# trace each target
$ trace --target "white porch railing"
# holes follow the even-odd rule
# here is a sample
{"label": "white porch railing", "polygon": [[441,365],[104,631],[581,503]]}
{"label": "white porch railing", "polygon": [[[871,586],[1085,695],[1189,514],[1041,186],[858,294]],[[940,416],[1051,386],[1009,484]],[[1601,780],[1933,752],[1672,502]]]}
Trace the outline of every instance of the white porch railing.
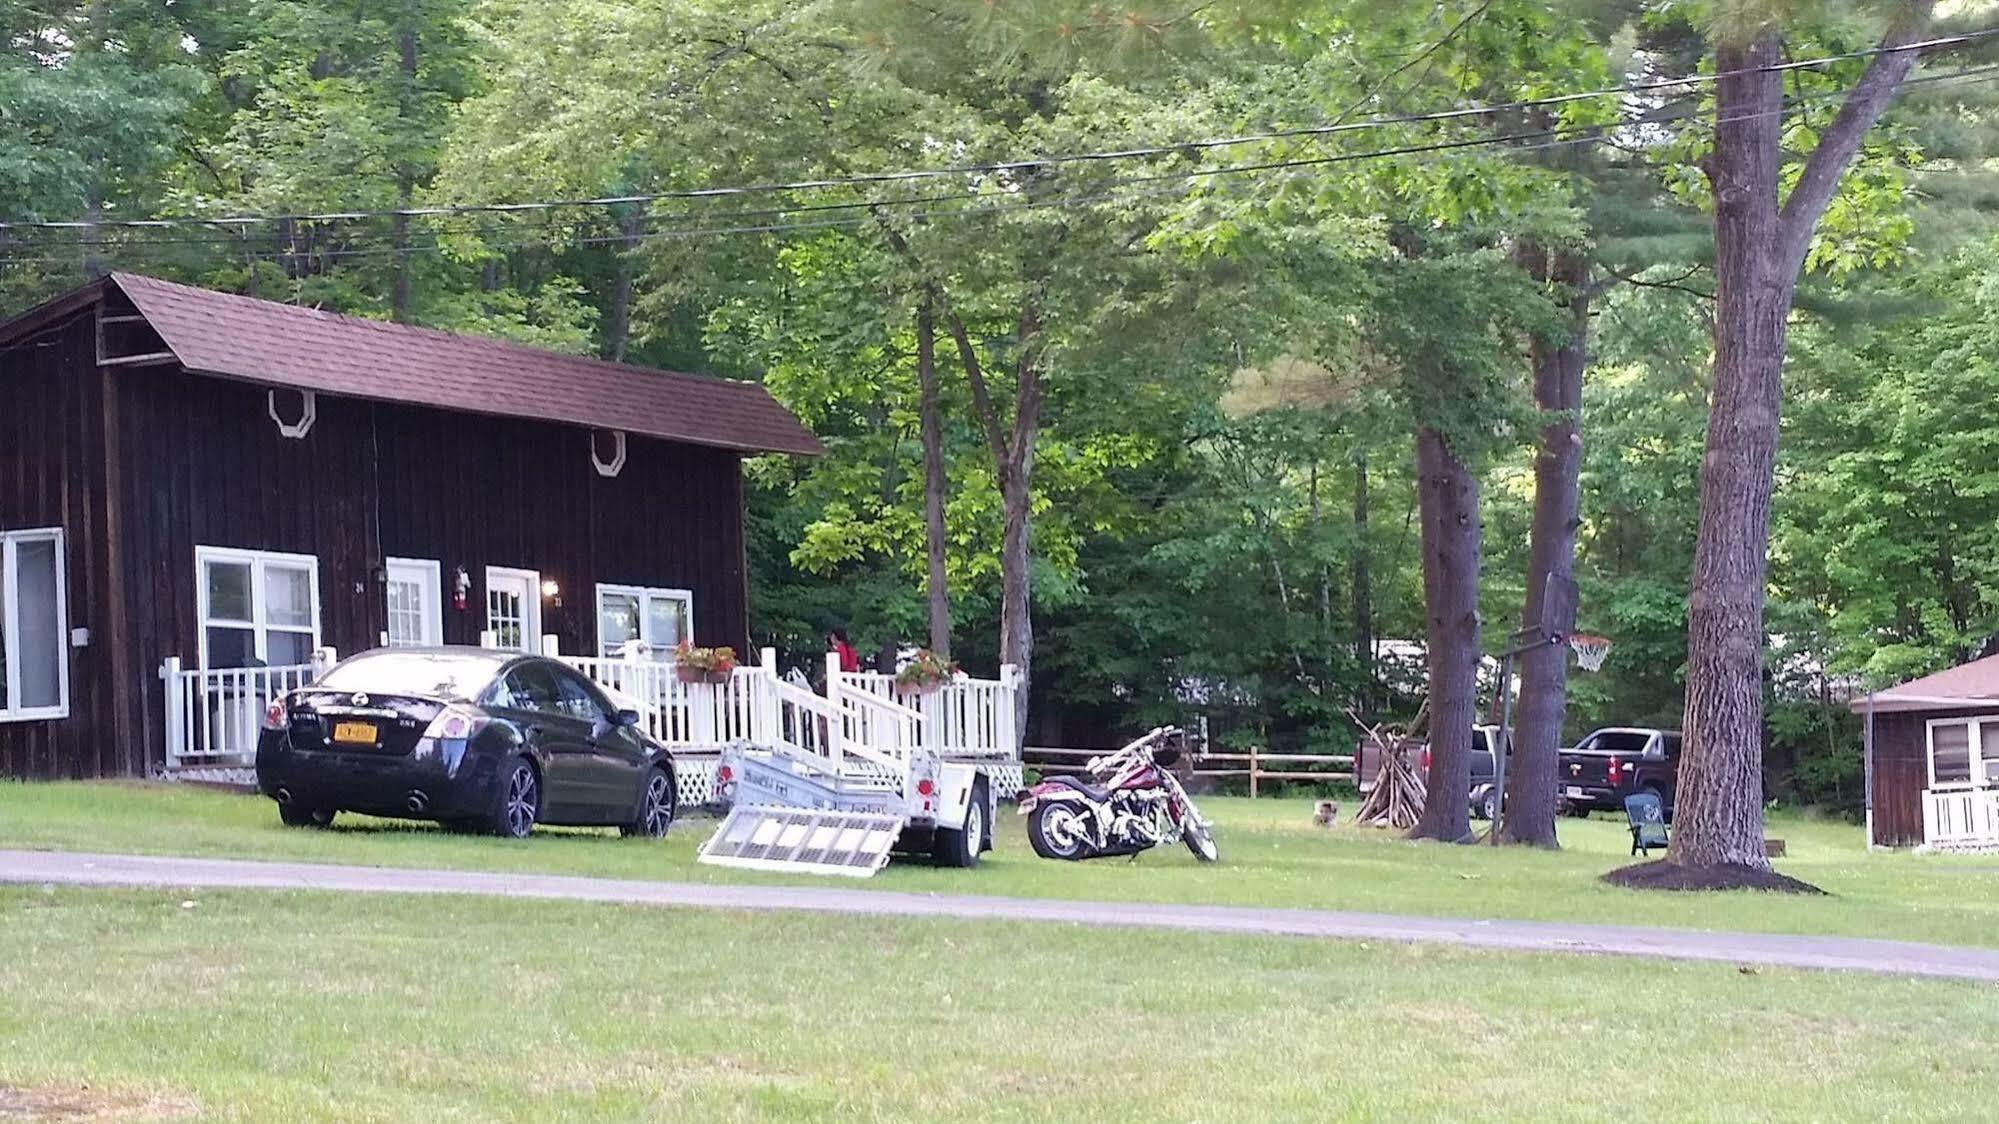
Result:
{"label": "white porch railing", "polygon": [[1938,850],[1968,850],[1999,849],[1999,788],[1925,790],[1923,802],[1925,845]]}
{"label": "white porch railing", "polygon": [[839,672],[836,662],[829,658],[828,681],[840,683],[843,689],[888,699],[922,716],[929,740],[927,746],[947,758],[1013,760],[1019,756],[1020,741],[1015,714],[1015,700],[1021,685],[1018,669],[1009,664],[1001,668],[1000,679],[992,680],[959,675],[954,682],[922,691],[906,691],[898,688],[892,675],[878,672]]}
{"label": "white porch railing", "polygon": [[[571,665],[639,712],[644,730],[670,747],[700,756],[733,744],[784,746],[822,760],[835,773],[903,775],[911,748],[924,747],[948,759],[990,761],[1003,766],[1019,765],[1014,706],[1020,676],[1009,666],[997,681],[966,678],[923,692],[898,691],[891,676],[877,673],[843,673],[829,660],[825,696],[787,681],[778,674],[775,653],[767,648],[756,665],[737,666],[722,683],[682,682],[674,665],[633,650],[617,657],[564,655],[547,643],[544,652]],[[319,649],[310,664],[264,668],[202,669],[185,667],[177,656],[166,659],[159,672],[165,684],[166,763],[169,770],[197,767],[246,767],[254,763],[262,711],[271,698],[311,683],[338,659],[333,649]]]}
{"label": "white porch railing", "polygon": [[192,767],[246,767],[254,764],[262,714],[270,699],[309,683],[338,660],[333,648],[315,650],[311,663],[271,667],[212,669],[186,668],[178,656],[166,658],[158,672],[165,685],[165,765],[170,770]]}
{"label": "white porch railing", "polygon": [[557,656],[639,711],[645,731],[669,746],[718,748],[731,742],[754,739],[764,726],[771,700],[770,680],[764,668],[738,666],[723,683],[682,682],[674,664],[647,659],[561,655]]}

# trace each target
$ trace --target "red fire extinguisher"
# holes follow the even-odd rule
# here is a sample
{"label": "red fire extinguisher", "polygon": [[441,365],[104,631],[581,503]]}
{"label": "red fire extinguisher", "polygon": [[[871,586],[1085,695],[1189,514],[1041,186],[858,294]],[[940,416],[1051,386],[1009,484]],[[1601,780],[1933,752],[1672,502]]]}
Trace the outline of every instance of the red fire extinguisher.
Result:
{"label": "red fire extinguisher", "polygon": [[463,566],[458,566],[455,570],[453,582],[453,600],[454,608],[459,611],[465,610],[467,606],[467,598],[470,587],[469,575]]}

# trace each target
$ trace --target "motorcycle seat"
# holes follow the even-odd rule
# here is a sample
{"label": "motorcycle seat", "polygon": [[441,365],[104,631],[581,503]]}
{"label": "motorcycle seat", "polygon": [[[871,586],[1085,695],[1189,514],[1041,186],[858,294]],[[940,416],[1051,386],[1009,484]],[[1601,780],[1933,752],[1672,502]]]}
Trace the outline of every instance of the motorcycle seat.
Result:
{"label": "motorcycle seat", "polygon": [[1111,796],[1108,790],[1081,777],[1064,775],[1046,778],[1050,781],[1070,788],[1097,802],[1108,802]]}

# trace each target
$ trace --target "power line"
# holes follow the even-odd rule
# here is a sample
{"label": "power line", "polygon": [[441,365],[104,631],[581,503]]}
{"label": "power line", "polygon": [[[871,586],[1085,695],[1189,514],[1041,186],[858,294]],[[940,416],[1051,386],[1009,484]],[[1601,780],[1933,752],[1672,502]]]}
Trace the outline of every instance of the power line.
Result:
{"label": "power line", "polygon": [[[966,206],[899,213],[916,221],[944,220],[979,214],[1087,206],[1105,202],[1153,199],[1184,194],[1184,187],[1137,193],[1102,190],[1113,187],[1345,164],[1402,156],[1455,155],[1484,148],[1499,148],[1512,155],[1596,143],[1603,139],[1603,126],[1579,126],[1567,137],[1554,128],[1344,153],[1117,178],[1090,185],[1088,194],[1057,195],[1039,199],[980,200],[980,196],[961,193],[768,209],[740,214],[780,216],[805,212],[868,210],[935,202],[964,202]],[[837,229],[873,222],[876,215],[868,214],[843,219],[664,229],[563,239],[562,246],[622,244],[668,239]],[[99,248],[116,252],[182,245],[244,245],[240,237],[186,239],[80,240],[63,242],[62,249]],[[433,242],[401,247],[351,248],[330,247],[300,250],[300,256],[335,259],[446,251],[446,243]],[[1719,124],[1782,114],[1800,105],[1844,96],[1846,88],[1790,97],[1775,110],[1732,115]],[[1999,70],[1999,63],[1911,79],[1904,85],[1990,80]],[[0,260],[12,264],[64,264],[70,258],[0,255]],[[485,245],[486,250],[502,251],[548,247],[548,239]],[[486,227],[484,233],[499,233],[497,228]]]}
{"label": "power line", "polygon": [[1804,59],[1508,102],[1452,109],[1113,150],[1090,151],[930,169],[911,169],[806,180],[679,190],[588,198],[295,214],[107,220],[41,220],[0,222],[0,230],[125,228],[144,229],[186,226],[244,226],[276,222],[331,222],[387,217],[442,217],[480,213],[503,214],[570,208],[624,206],[667,200],[699,200],[756,194],[783,193],[973,175],[1028,171],[1052,165],[1123,160],[1176,155],[1277,140],[1323,137],[1393,126],[1444,122],[1569,104],[1611,96],[1627,96],[1702,85],[1740,74],[1796,71],[1883,54],[1931,50],[1981,41],[1999,35],[1999,27],[1888,47],[1876,47]]}

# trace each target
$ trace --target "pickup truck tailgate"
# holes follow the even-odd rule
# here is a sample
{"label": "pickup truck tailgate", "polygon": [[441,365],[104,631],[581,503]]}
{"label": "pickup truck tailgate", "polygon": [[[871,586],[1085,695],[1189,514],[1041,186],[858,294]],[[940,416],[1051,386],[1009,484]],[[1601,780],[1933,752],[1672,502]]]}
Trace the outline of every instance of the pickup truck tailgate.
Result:
{"label": "pickup truck tailgate", "polygon": [[1560,756],[1559,781],[1564,784],[1578,784],[1590,786],[1613,786],[1617,783],[1610,776],[1610,764],[1614,759],[1619,760],[1620,766],[1628,763],[1630,755],[1584,751],[1565,751]]}

